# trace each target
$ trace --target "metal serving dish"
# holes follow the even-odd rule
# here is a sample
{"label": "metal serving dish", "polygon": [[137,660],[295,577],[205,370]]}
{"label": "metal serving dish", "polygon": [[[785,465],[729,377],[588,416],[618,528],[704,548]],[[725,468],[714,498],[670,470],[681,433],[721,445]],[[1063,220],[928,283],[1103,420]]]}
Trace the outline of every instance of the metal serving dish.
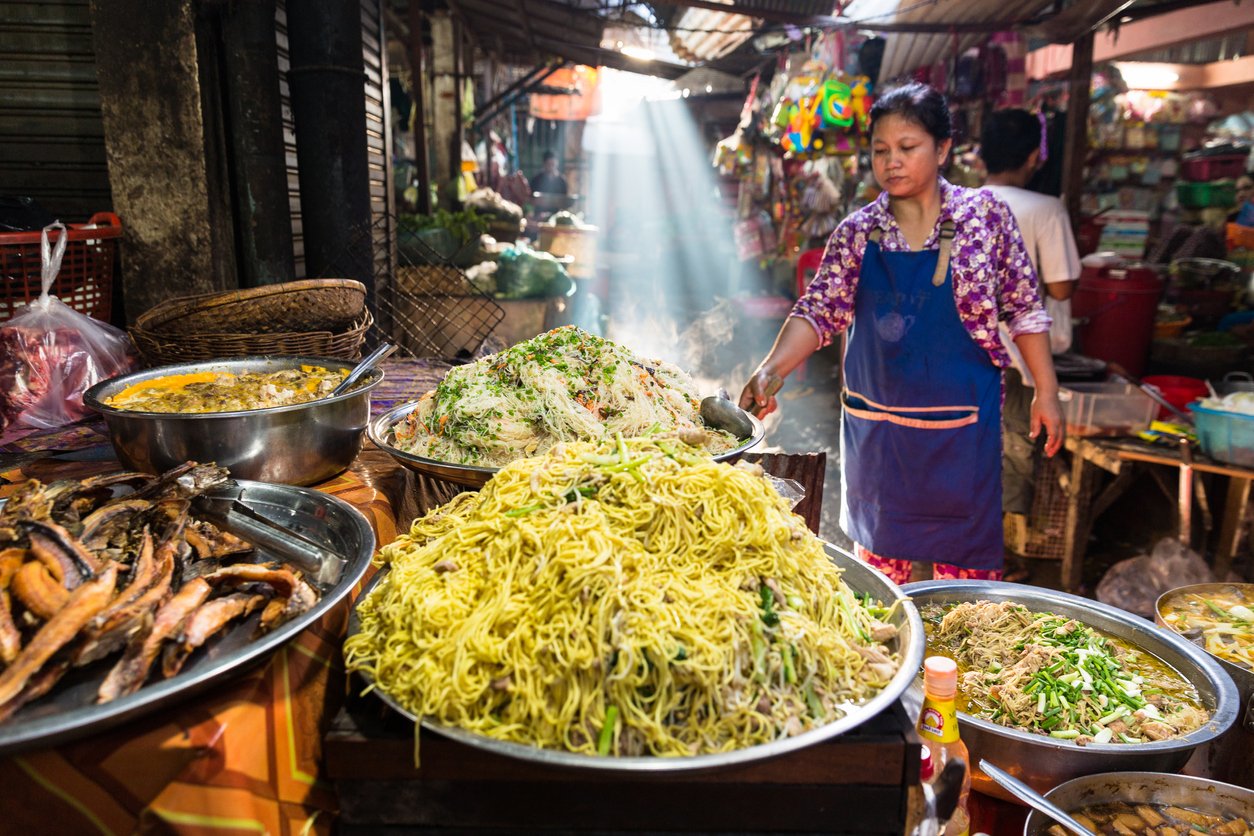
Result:
{"label": "metal serving dish", "polygon": [[158,474],[188,461],[212,462],[229,469],[233,477],[296,485],[319,483],[345,470],[359,453],[370,412],[370,392],[383,378],[382,370],[372,369],[355,389],[343,395],[287,406],[245,411],[183,414],[128,411],[105,405],[105,401],[133,384],[171,375],[201,372],[270,372],[312,364],[333,370],[353,368],[354,364],[337,359],[285,356],[226,359],[164,366],[129,374],[98,383],[84,394],[84,403],[104,416],[118,459],[128,468]]}
{"label": "metal serving dish", "polygon": [[[256,524],[245,515],[227,513],[221,526],[257,545],[256,562],[277,560],[295,566],[322,594],[314,607],[269,633],[253,638],[260,611],[234,625],[191,657],[180,673],[169,679],[152,681],[134,693],[100,705],[95,702],[98,689],[113,664],[94,664],[68,673],[49,695],[25,706],[0,726],[0,755],[46,746],[100,731],[148,713],[168,707],[248,669],[323,617],[356,586],[370,564],[376,544],[372,527],[360,513],[345,501],[311,489],[238,480],[206,494],[209,500],[236,500],[293,535],[290,541],[263,545],[252,535]],[[317,547],[312,549],[302,546],[301,539]],[[312,565],[316,552],[322,558]]]}
{"label": "metal serving dish", "polygon": [[[456,464],[429,458],[403,451],[394,445],[393,428],[419,407],[418,401],[400,405],[374,418],[370,423],[368,434],[371,441],[405,467],[415,472],[469,487],[481,487],[496,474],[499,468]],[[765,437],[765,429],[761,421],[750,413],[744,412],[753,427],[753,434],[732,450],[714,456],[715,461],[732,461],[759,443]]]}
{"label": "metal serving dish", "polygon": [[[1183,638],[1118,608],[1066,593],[1018,584],[987,581],[929,581],[905,585],[904,590],[922,610],[926,605],[981,601],[1013,601],[1038,612],[1046,611],[1073,618],[1105,633],[1128,641],[1159,658],[1194,685],[1205,708],[1212,713],[1210,722],[1192,733],[1176,739],[1137,744],[1091,744],[1084,746],[1004,726],[959,711],[960,732],[975,764],[983,757],[1043,793],[1071,778],[1103,772],[1134,770],[1158,772],[1179,772],[1197,747],[1217,738],[1235,722],[1237,711],[1237,692],[1231,680],[1213,658]],[[976,768],[973,773],[973,787],[983,793],[1019,803]]]}
{"label": "metal serving dish", "polygon": [[[1084,776],[1068,781],[1045,793],[1045,797],[1070,813],[1098,804],[1120,802],[1169,804],[1192,808],[1211,815],[1232,815],[1254,821],[1254,792],[1247,788],[1195,777],[1147,772],[1119,772]],[[1025,821],[1024,836],[1039,836],[1046,833],[1053,821],[1033,810]]]}
{"label": "metal serving dish", "polygon": [[[1254,786],[1254,671],[1215,656],[1199,646],[1231,677],[1238,692],[1238,721],[1223,735],[1200,749],[1189,770],[1196,764],[1208,774],[1222,780],[1237,784]],[[1163,620],[1163,608],[1169,599],[1182,594],[1209,594],[1224,588],[1237,587],[1243,594],[1244,599],[1254,605],[1254,584],[1224,583],[1190,585],[1170,590],[1158,598],[1155,607],[1155,621],[1166,630],[1176,632]]]}
{"label": "metal serving dish", "polygon": [[[914,679],[923,659],[924,641],[922,624],[917,610],[899,588],[880,573],[834,546],[826,544],[827,553],[844,572],[843,579],[857,593],[868,593],[886,605],[899,601],[889,621],[899,629],[895,647],[901,656],[901,667],[885,688],[869,701],[838,720],[803,734],[728,752],[681,757],[632,756],[612,757],[589,755],[497,740],[422,718],[423,727],[460,743],[497,754],[536,763],[609,773],[660,773],[711,769],[763,760],[805,748],[852,730],[898,701]],[[361,631],[357,608],[387,574],[385,569],[374,576],[357,599],[349,620],[348,636],[352,636]],[[371,692],[394,710],[412,722],[420,719],[390,698],[381,687],[372,687]],[[370,685],[376,684],[368,675],[356,673]]]}

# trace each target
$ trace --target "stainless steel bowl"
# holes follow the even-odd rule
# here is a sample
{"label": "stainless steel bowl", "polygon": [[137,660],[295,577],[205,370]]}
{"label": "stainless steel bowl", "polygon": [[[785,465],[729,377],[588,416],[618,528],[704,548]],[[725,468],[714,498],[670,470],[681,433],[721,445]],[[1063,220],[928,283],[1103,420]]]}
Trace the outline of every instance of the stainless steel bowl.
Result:
{"label": "stainless steel bowl", "polygon": [[118,459],[129,468],[158,474],[186,461],[213,462],[228,469],[235,478],[294,485],[308,485],[321,482],[345,470],[361,450],[363,434],[370,417],[370,392],[384,378],[381,369],[370,371],[356,389],[341,396],[281,407],[233,412],[183,414],[128,411],[105,405],[105,401],[133,384],[170,375],[203,372],[270,372],[312,364],[334,370],[353,368],[353,363],[327,358],[277,356],[227,359],[165,366],[125,375],[98,383],[84,394],[84,403],[104,416]]}
{"label": "stainless steel bowl", "polygon": [[[1238,720],[1225,734],[1200,749],[1197,758],[1187,767],[1191,771],[1196,767],[1221,780],[1242,785],[1254,785],[1254,671],[1215,656],[1206,651],[1232,679],[1238,691]],[[1254,584],[1213,583],[1191,585],[1170,590],[1158,598],[1155,607],[1155,621],[1165,629],[1172,630],[1162,617],[1163,607],[1169,599],[1182,594],[1210,594],[1222,588],[1238,587],[1246,601],[1254,602]]]}
{"label": "stainless steel bowl", "polygon": [[[843,579],[854,592],[869,594],[886,605],[897,604],[887,620],[899,629],[892,648],[900,654],[901,666],[885,688],[863,705],[854,707],[841,719],[802,734],[732,751],[683,757],[634,756],[614,757],[595,756],[492,739],[460,728],[417,717],[390,697],[382,687],[373,687],[369,691],[408,720],[463,744],[500,755],[547,765],[602,772],[651,773],[715,769],[767,759],[805,748],[847,732],[876,716],[899,700],[914,679],[923,659],[924,637],[918,612],[897,586],[877,571],[831,544],[824,544],[828,555],[844,572]],[[359,596],[350,615],[348,635],[353,636],[362,629],[357,608],[386,576],[386,569],[373,576]],[[373,686],[373,679],[359,672],[360,676]]]}
{"label": "stainless steel bowl", "polygon": [[[1236,721],[1238,696],[1231,679],[1209,655],[1180,636],[1115,607],[1057,591],[1009,583],[986,581],[928,581],[904,586],[921,611],[926,605],[986,600],[1017,602],[1034,611],[1047,611],[1075,619],[1109,635],[1124,639],[1159,658],[1193,684],[1212,718],[1205,726],[1177,739],[1138,744],[1090,744],[1085,746],[1003,726],[959,711],[959,729],[975,764],[982,758],[998,765],[1042,793],[1077,776],[1116,771],[1176,772],[1182,768],[1197,747],[1221,736]],[[973,787],[986,794],[1012,801],[1016,800],[976,768],[973,774]]]}
{"label": "stainless steel bowl", "polygon": [[[1045,793],[1045,797],[1070,813],[1098,804],[1120,802],[1169,804],[1192,808],[1207,814],[1240,816],[1248,821],[1254,820],[1254,790],[1196,777],[1148,772],[1117,772],[1084,776],[1070,780]],[[1037,811],[1032,811],[1025,822],[1023,836],[1038,836],[1045,833],[1054,822]]]}
{"label": "stainless steel bowl", "polygon": [[[410,402],[396,407],[375,417],[370,423],[368,434],[371,441],[402,465],[416,472],[468,487],[481,487],[496,474],[500,468],[458,464],[432,459],[404,451],[395,446],[393,428],[419,407],[419,402]],[[754,429],[752,435],[732,450],[714,456],[715,461],[732,461],[759,443],[765,437],[765,429],[761,421],[751,414],[746,413]]]}

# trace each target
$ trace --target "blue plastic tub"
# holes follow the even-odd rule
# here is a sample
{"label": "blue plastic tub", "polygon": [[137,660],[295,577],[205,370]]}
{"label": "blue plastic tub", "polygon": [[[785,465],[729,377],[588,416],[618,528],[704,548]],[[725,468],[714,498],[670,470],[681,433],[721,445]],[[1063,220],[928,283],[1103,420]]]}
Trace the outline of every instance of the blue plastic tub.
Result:
{"label": "blue plastic tub", "polygon": [[1189,405],[1194,417],[1196,433],[1203,453],[1215,459],[1240,466],[1254,467],[1254,415],[1218,410],[1202,406],[1199,400]]}

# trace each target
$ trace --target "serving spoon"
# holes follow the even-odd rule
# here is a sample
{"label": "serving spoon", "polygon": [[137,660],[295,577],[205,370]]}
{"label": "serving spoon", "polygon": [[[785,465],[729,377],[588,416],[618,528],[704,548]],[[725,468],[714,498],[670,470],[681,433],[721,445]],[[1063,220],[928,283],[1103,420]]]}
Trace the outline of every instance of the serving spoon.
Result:
{"label": "serving spoon", "polygon": [[980,759],[979,767],[985,774],[1010,793],[1041,813],[1057,822],[1080,836],[1098,836],[1082,825],[1066,812],[1024,783],[1000,768],[984,759]]}
{"label": "serving spoon", "polygon": [[343,381],[334,388],[329,397],[335,397],[348,392],[359,379],[393,353],[397,348],[396,344],[384,342],[369,355],[357,364]]}

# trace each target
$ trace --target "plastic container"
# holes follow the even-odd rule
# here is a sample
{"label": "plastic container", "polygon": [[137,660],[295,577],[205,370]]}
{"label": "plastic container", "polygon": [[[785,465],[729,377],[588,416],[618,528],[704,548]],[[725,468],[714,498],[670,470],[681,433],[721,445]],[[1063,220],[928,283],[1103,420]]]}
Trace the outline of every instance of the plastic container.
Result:
{"label": "plastic container", "polygon": [[1231,179],[1208,182],[1180,181],[1175,184],[1177,198],[1181,206],[1188,208],[1231,207],[1236,202],[1235,182]]}
{"label": "plastic container", "polygon": [[1080,353],[1110,362],[1118,363],[1134,376],[1140,376],[1144,370],[1152,338],[1158,303],[1164,286],[1157,273],[1149,267],[1116,265],[1084,267],[1077,289],[1072,299],[1072,314],[1077,323],[1075,333]]}
{"label": "plastic container", "polygon": [[1194,415],[1196,432],[1203,452],[1214,459],[1245,467],[1254,467],[1254,415],[1212,409],[1195,402],[1189,406]]}
{"label": "plastic container", "polygon": [[[111,319],[112,289],[116,245],[122,234],[121,220],[112,212],[94,214],[86,224],[67,224],[68,241],[60,270],[49,291],[74,310],[105,322]],[[40,231],[0,233],[0,322],[9,319],[23,304],[38,298],[41,293],[41,267]],[[56,247],[57,235],[49,234],[50,245]]]}
{"label": "plastic container", "polygon": [[1242,173],[1248,156],[1241,154],[1226,154],[1210,156],[1196,156],[1186,155],[1182,162],[1181,173],[1183,179],[1190,181],[1207,181],[1225,178],[1238,178]]}
{"label": "plastic container", "polygon": [[[1186,410],[1192,402],[1207,395],[1208,391],[1205,380],[1192,377],[1175,375],[1160,375],[1143,377],[1143,383],[1155,387],[1167,402],[1181,410]],[[1161,419],[1174,417],[1170,411],[1160,405],[1157,417]]]}
{"label": "plastic container", "polygon": [[1068,434],[1076,436],[1117,436],[1134,435],[1148,428],[1159,407],[1149,396],[1131,384],[1119,382],[1075,383],[1060,387],[1059,395]]}

